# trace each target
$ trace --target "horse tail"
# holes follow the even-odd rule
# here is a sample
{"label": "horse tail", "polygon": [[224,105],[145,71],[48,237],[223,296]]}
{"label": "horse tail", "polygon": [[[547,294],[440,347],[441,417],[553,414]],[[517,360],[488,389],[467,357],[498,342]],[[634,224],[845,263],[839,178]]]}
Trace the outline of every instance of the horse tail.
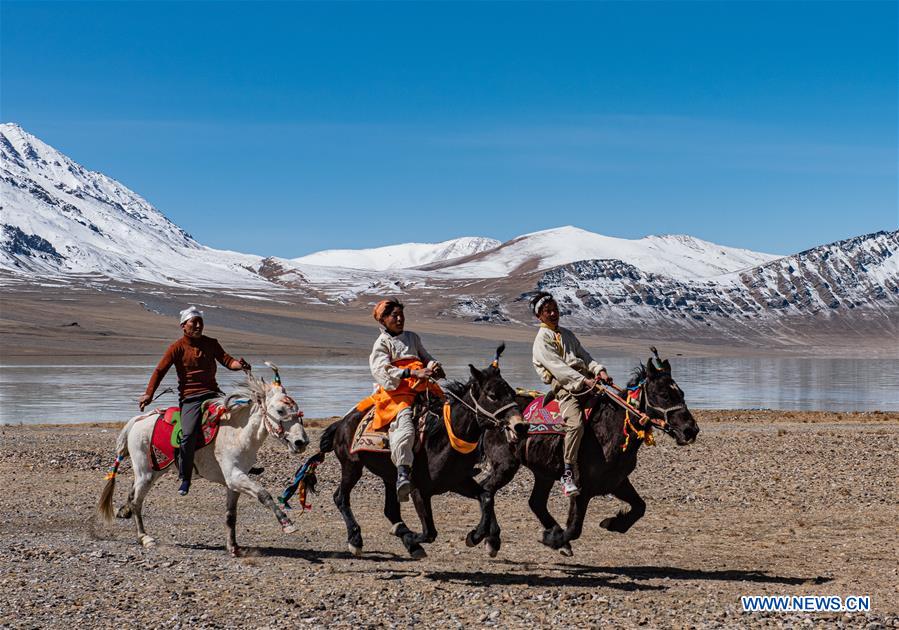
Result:
{"label": "horse tail", "polygon": [[340,424],[340,422],[334,422],[326,428],[320,439],[319,448],[319,452],[323,454],[334,451],[334,439]]}
{"label": "horse tail", "polygon": [[116,444],[116,457],[106,476],[107,481],[101,493],[97,508],[97,514],[106,522],[112,522],[114,518],[112,500],[115,487],[115,482],[119,467],[121,463],[128,454],[127,438],[129,433],[135,422],[139,419],[143,419],[146,416],[140,415],[130,419],[119,433]]}

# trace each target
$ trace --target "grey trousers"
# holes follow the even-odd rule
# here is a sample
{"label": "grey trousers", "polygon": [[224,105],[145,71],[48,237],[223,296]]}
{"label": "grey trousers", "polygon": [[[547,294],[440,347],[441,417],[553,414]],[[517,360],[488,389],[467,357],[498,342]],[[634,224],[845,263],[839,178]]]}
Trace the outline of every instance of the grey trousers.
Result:
{"label": "grey trousers", "polygon": [[181,413],[181,424],[182,432],[179,447],[180,452],[179,465],[179,476],[185,481],[190,483],[192,478],[195,451],[200,432],[202,412],[202,402],[221,395],[217,392],[206,392],[204,393],[189,397],[180,401]]}

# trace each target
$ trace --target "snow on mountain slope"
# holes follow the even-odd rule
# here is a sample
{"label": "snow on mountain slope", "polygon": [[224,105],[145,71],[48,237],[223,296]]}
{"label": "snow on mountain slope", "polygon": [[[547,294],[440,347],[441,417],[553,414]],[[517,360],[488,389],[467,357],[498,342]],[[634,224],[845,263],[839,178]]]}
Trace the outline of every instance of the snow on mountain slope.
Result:
{"label": "snow on mountain slope", "polygon": [[498,240],[481,237],[463,237],[433,244],[427,243],[408,243],[368,249],[341,249],[325,250],[294,259],[290,262],[299,264],[372,270],[398,269],[415,267],[438,261],[445,261],[475,254],[496,248],[501,244]]}
{"label": "snow on mountain slope", "polygon": [[265,286],[266,282],[243,266],[257,262],[260,257],[206,248],[198,243],[141,197],[118,182],[102,174],[88,170],[16,125],[0,124],[0,267],[8,270],[56,274],[101,274],[115,279],[129,281],[139,280],[167,284],[190,284],[194,286]]}
{"label": "snow on mountain slope", "polygon": [[635,240],[607,237],[568,226],[529,234],[505,242],[473,237],[432,244],[408,244],[364,250],[330,250],[291,260],[216,250],[202,246],[137,194],[107,176],[87,170],[16,125],[0,126],[0,282],[44,282],[99,285],[114,281],[221,290],[259,299],[289,296],[299,302],[366,307],[384,295],[399,295],[421,313],[478,322],[531,323],[526,300],[538,288],[554,292],[572,325],[613,331],[654,331],[686,336],[714,331],[729,339],[752,343],[771,334],[787,337],[833,324],[835,331],[865,331],[891,342],[899,332],[899,232],[877,232],[783,257],[721,246],[687,236],[651,236]]}
{"label": "snow on mountain slope", "polygon": [[774,260],[779,256],[722,246],[688,236],[651,236],[636,240],[604,236],[569,226],[527,234],[507,242],[492,250],[471,256],[461,261],[433,264],[425,268],[460,278],[479,278],[502,277],[531,271],[548,269],[583,260],[619,260],[650,273],[662,273],[671,277],[684,280],[707,277],[740,270]]}
{"label": "snow on mountain slope", "polygon": [[[837,317],[849,322],[851,314],[866,311],[870,325],[872,315],[877,315],[886,328],[899,312],[899,231],[880,232],[821,246],[744,271],[705,279],[680,280],[661,274],[649,273],[617,260],[580,261],[552,269],[538,276],[534,289],[551,291],[572,321],[580,324],[616,328],[638,327],[666,323],[687,329],[708,326],[710,322],[753,326],[761,321],[770,322],[798,317],[810,319],[814,316]],[[462,313],[466,304],[460,302],[459,308]]]}

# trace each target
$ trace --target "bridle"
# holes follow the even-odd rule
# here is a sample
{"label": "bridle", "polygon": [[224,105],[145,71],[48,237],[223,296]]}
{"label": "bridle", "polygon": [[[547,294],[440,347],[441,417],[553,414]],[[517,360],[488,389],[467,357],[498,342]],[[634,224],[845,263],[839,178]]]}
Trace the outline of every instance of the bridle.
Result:
{"label": "bridle", "polygon": [[286,434],[284,423],[299,420],[302,425],[303,414],[295,400],[288,395],[282,386],[276,385],[272,385],[273,390],[276,387],[281,389],[287,402],[291,404],[299,410],[295,413],[291,414],[284,419],[273,416],[269,411],[264,396],[261,401],[257,399],[257,404],[262,405],[263,417],[263,424],[269,434],[273,437],[287,443]]}
{"label": "bridle", "polygon": [[648,410],[653,410],[662,414],[662,418],[654,418],[650,417],[650,420],[654,420],[658,427],[667,432],[667,426],[670,422],[668,417],[670,412],[686,410],[686,404],[682,403],[669,407],[663,408],[652,405],[649,402],[645,387],[643,386],[641,396],[642,406]]}
{"label": "bridle", "polygon": [[508,422],[506,419],[498,417],[502,414],[513,408],[517,408],[517,403],[513,401],[491,412],[482,407],[478,402],[469,389],[468,394],[472,401],[473,405],[469,405],[463,398],[456,395],[448,390],[444,392],[476,415],[487,418],[493,428],[498,428],[506,426]]}
{"label": "bridle", "polygon": [[[641,426],[650,425],[667,433],[669,432],[669,414],[676,411],[685,410],[687,405],[683,403],[664,408],[650,404],[646,390],[646,379],[644,378],[632,388],[628,388],[633,391],[640,390],[638,406],[635,407],[616,393],[612,389],[623,394],[627,391],[612,385],[601,384],[600,393],[607,395],[616,403],[628,412],[635,413],[638,417],[638,421]],[[660,413],[662,417],[655,417],[645,413],[642,409],[651,410]]]}

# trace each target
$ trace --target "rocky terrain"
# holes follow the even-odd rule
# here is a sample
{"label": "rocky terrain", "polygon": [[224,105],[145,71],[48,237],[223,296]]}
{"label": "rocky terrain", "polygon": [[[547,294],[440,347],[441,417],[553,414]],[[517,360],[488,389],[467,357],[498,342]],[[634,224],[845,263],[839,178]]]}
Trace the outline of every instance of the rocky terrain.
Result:
{"label": "rocky terrain", "polygon": [[[380,483],[367,473],[353,495],[353,507],[365,535],[365,556],[356,559],[346,551],[344,526],[330,498],[339,477],[332,457],[320,468],[320,493],[313,496],[314,510],[296,518],[301,531],[284,536],[266,509],[244,498],[238,514],[238,542],[256,547],[252,557],[233,559],[224,552],[224,493],[201,479],[186,500],[176,495],[174,475],[163,477],[146,502],[146,525],[160,545],[148,550],[136,545],[131,522],[95,524],[93,512],[112,453],[116,429],[110,426],[2,426],[0,434],[0,628],[74,627],[101,628],[148,626],[229,628],[322,627],[628,627],[729,628],[745,626],[867,628],[899,627],[899,555],[894,543],[899,501],[895,477],[895,455],[899,450],[899,413],[698,412],[702,432],[696,444],[681,449],[665,438],[643,451],[633,481],[648,503],[646,516],[625,536],[600,530],[598,522],[620,508],[615,499],[594,499],[582,539],[574,542],[574,557],[565,558],[537,543],[538,525],[525,504],[531,475],[523,471],[497,498],[504,543],[498,558],[490,559],[482,548],[466,549],[462,538],[477,519],[474,503],[452,495],[434,501],[439,535],[423,561],[410,561],[382,518]],[[873,610],[868,613],[742,613],[739,596],[749,594],[870,595]],[[276,494],[300,461],[269,442],[261,452],[262,482]],[[125,465],[115,502],[121,504],[131,478]],[[551,508],[559,518],[566,513],[562,498],[554,495]],[[404,508],[408,523],[417,528],[411,507]]]}

